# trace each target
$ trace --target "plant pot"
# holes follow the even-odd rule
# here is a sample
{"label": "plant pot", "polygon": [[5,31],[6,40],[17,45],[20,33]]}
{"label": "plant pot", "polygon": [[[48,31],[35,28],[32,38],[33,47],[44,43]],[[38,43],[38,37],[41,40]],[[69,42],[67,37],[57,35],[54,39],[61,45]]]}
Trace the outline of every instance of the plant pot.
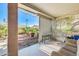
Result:
{"label": "plant pot", "polygon": [[34,37],[35,33],[31,33],[31,37]]}

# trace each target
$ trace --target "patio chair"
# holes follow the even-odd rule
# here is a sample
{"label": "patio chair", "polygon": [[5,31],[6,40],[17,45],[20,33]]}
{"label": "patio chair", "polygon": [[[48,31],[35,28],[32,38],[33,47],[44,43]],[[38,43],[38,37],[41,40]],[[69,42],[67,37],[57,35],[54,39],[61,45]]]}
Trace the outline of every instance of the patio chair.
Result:
{"label": "patio chair", "polygon": [[[72,41],[68,41],[64,47],[57,52],[55,51],[53,51],[51,55],[54,56],[76,56],[77,54],[77,48],[78,47],[73,47],[73,43],[77,46],[76,41],[70,40]],[[67,44],[72,43],[69,45]]]}

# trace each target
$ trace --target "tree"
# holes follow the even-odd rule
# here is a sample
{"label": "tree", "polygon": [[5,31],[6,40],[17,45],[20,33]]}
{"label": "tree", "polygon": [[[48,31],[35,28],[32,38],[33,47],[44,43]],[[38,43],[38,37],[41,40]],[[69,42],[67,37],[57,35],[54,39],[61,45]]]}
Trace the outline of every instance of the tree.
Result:
{"label": "tree", "polygon": [[8,33],[7,26],[3,25],[0,25],[0,38],[5,38],[5,37]]}
{"label": "tree", "polygon": [[30,32],[35,33],[39,32],[38,31],[38,29],[36,28],[32,28],[31,27]]}

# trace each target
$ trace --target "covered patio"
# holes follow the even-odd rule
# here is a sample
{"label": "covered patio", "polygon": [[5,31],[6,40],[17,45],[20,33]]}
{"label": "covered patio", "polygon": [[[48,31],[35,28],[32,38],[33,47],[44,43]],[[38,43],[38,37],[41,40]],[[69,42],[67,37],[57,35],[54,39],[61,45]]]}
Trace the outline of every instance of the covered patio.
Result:
{"label": "covered patio", "polygon": [[[79,55],[79,51],[78,46],[79,48],[78,44],[79,46],[78,42],[79,43],[78,41],[73,39],[69,39],[68,37],[70,37],[74,35],[79,35],[78,30],[79,27],[75,27],[76,25],[74,27],[73,25],[75,24],[75,20],[77,22],[79,18],[79,4],[53,4],[54,3],[50,4],[46,3],[47,4],[37,4],[33,3],[35,4],[23,3],[18,4],[16,3],[9,3],[8,6],[8,54],[6,55],[13,56],[75,56]],[[17,21],[18,15],[18,8],[21,8],[25,10],[33,13],[39,16],[39,36],[38,43],[35,44],[31,46],[23,48],[23,49],[18,50],[18,37],[17,32],[18,34],[18,19]],[[73,27],[66,27],[68,26],[72,26]],[[77,26],[78,25],[79,25],[78,23]],[[71,30],[73,31],[70,31]]]}

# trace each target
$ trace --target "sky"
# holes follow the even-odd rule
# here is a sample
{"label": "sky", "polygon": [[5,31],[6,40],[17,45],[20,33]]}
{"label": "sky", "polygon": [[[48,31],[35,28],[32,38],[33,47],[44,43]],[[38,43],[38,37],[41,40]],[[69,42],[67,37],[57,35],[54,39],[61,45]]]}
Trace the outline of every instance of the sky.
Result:
{"label": "sky", "polygon": [[6,19],[6,21],[8,17],[7,13],[8,14],[7,4],[1,3],[0,4],[0,24],[2,24],[4,19]]}
{"label": "sky", "polygon": [[18,8],[18,24],[26,25],[29,26],[34,25],[38,25],[39,24],[39,20],[38,16],[33,14],[33,13],[28,12],[22,9]]}
{"label": "sky", "polygon": [[[38,16],[33,14],[33,13],[28,12],[22,9],[18,8],[18,22],[19,26],[22,25],[20,26],[25,25],[30,26],[35,25],[39,25],[39,20]],[[5,19],[4,21],[5,18],[7,22],[8,16],[8,7],[7,9],[8,5],[9,4],[1,3],[0,4],[0,24],[4,23]]]}

